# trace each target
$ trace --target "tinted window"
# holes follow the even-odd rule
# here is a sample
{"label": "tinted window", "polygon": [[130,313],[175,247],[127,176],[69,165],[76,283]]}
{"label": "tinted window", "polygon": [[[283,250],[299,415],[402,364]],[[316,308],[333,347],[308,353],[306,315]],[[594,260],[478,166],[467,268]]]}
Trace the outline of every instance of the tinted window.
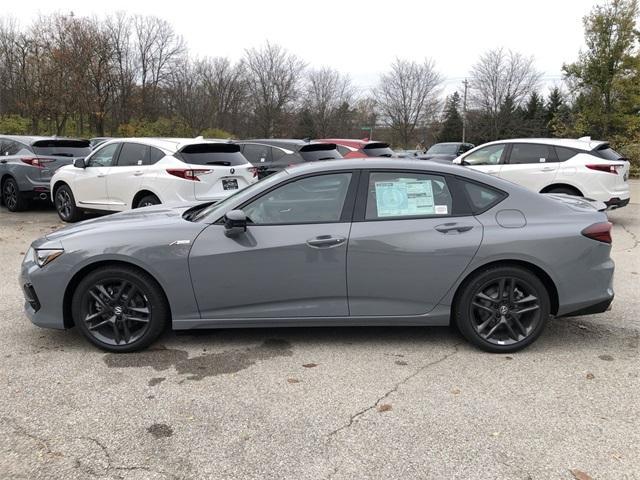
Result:
{"label": "tinted window", "polygon": [[624,157],[611,148],[610,148],[608,144],[603,144],[595,150],[596,155],[608,160],[618,160]]}
{"label": "tinted window", "polygon": [[114,155],[120,145],[119,143],[113,143],[100,148],[92,155],[88,162],[88,166],[111,166],[114,161]]}
{"label": "tinted window", "polygon": [[349,148],[346,147],[341,145],[337,145],[337,147],[336,147],[339,153],[344,156],[345,155],[346,155],[350,152]]}
{"label": "tinted window", "polygon": [[509,164],[525,164],[544,163],[549,160],[549,149],[547,145],[525,144],[513,144],[509,159]]}
{"label": "tinted window", "polygon": [[300,155],[304,161],[314,161],[336,159],[342,157],[336,148],[336,144],[310,144],[302,147],[299,151]]}
{"label": "tinted window", "polygon": [[90,142],[87,140],[60,140],[53,139],[49,140],[40,140],[32,144],[33,150],[37,155],[50,156],[73,157],[86,157],[91,153]]}
{"label": "tinted window", "polygon": [[148,164],[150,165],[154,164],[160,160],[165,157],[165,153],[159,149],[154,147],[149,147],[149,153]]}
{"label": "tinted window", "polygon": [[404,217],[442,216],[451,215],[453,202],[452,196],[445,179],[441,176],[425,174],[393,172],[394,173],[380,172],[370,174],[365,218],[368,220]]}
{"label": "tinted window", "polygon": [[464,188],[466,192],[474,214],[479,214],[497,203],[507,195],[502,192],[485,185],[464,181],[463,180]]}
{"label": "tinted window", "polygon": [[273,162],[277,161],[286,155],[286,152],[278,148],[274,147],[271,148],[271,153],[272,157],[271,158]]}
{"label": "tinted window", "polygon": [[148,164],[149,150],[149,146],[135,143],[124,143],[118,157],[117,166],[136,166]]}
{"label": "tinted window", "polygon": [[12,155],[16,155],[21,149],[21,145],[17,142],[10,140],[5,140],[2,142],[1,153],[2,155],[7,156]]}
{"label": "tinted window", "polygon": [[183,148],[177,153],[174,156],[189,164],[200,165],[234,166],[246,164],[247,160],[241,152],[239,145],[227,143],[204,143],[189,145]]}
{"label": "tinted window", "polygon": [[558,161],[562,162],[567,160],[571,158],[577,154],[578,152],[569,148],[555,146],[555,150],[558,160]]}
{"label": "tinted window", "polygon": [[264,195],[243,208],[250,222],[257,224],[290,224],[313,223],[330,223],[340,221],[342,211],[351,177],[351,173],[320,175],[301,179],[284,185]]}
{"label": "tinted window", "polygon": [[474,165],[494,165],[499,164],[506,145],[504,144],[497,144],[488,146],[475,151],[463,158],[465,164]]}
{"label": "tinted window", "polygon": [[363,149],[366,154],[371,157],[390,157],[395,153],[390,149],[388,144],[384,143],[368,143]]}
{"label": "tinted window", "polygon": [[459,144],[451,143],[452,144],[444,143],[436,144],[432,146],[427,150],[427,154],[441,154],[456,155],[458,151]]}
{"label": "tinted window", "polygon": [[250,163],[257,166],[261,164],[268,163],[272,162],[271,151],[271,147],[263,145],[251,144],[246,144],[243,146],[242,153]]}

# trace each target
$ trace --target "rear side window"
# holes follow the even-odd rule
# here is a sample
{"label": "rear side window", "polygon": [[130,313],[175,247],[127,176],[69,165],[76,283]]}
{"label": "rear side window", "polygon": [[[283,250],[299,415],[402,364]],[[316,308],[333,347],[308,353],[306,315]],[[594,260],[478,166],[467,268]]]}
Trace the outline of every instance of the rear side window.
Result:
{"label": "rear side window", "polygon": [[349,148],[346,147],[341,145],[337,145],[337,147],[336,147],[339,153],[344,156],[345,155],[346,155],[350,152]]}
{"label": "rear side window", "polygon": [[165,157],[165,153],[159,149],[154,147],[149,147],[149,152],[148,165],[152,165],[159,161],[160,160]]}
{"label": "rear side window", "polygon": [[366,154],[371,157],[390,157],[395,153],[390,149],[388,144],[384,143],[371,143],[366,145],[363,149]]}
{"label": "rear side window", "polygon": [[474,214],[480,214],[497,204],[506,197],[505,193],[499,190],[493,188],[486,185],[462,180],[461,179],[471,207]]}
{"label": "rear side window", "polygon": [[233,166],[246,164],[248,162],[241,152],[239,145],[235,144],[219,143],[203,143],[197,144],[187,145],[174,155],[176,157],[188,164],[203,165]]}
{"label": "rear side window", "polygon": [[117,163],[118,166],[136,166],[148,164],[149,152],[149,146],[135,143],[124,143],[120,152]]}
{"label": "rear side window", "polygon": [[3,140],[0,149],[0,154],[4,156],[16,155],[19,152],[24,149],[27,150],[27,147],[23,145],[18,142],[10,140]]}
{"label": "rear side window", "polygon": [[317,144],[311,144],[303,146],[299,151],[300,156],[302,157],[304,161],[316,161],[343,158],[341,154],[338,151],[335,144],[323,144],[319,143]]}
{"label": "rear side window", "polygon": [[571,158],[577,154],[578,152],[569,148],[556,146],[555,149],[556,154],[558,159],[558,161],[563,162],[570,159]]}
{"label": "rear side window", "polygon": [[445,178],[441,176],[407,172],[375,172],[370,174],[366,209],[365,220],[372,220],[432,216],[446,216],[452,214],[453,199]]}
{"label": "rear side window", "polygon": [[624,157],[620,154],[614,150],[607,144],[603,144],[594,150],[593,153],[602,158],[608,160],[619,160]]}
{"label": "rear side window", "polygon": [[511,152],[509,156],[509,164],[527,164],[544,163],[550,160],[549,149],[547,145],[527,144],[513,144]]}
{"label": "rear side window", "polygon": [[91,152],[90,142],[87,140],[72,140],[66,139],[64,140],[52,139],[50,140],[40,140],[33,143],[32,146],[34,153],[38,155],[49,156],[74,157],[87,157]]}
{"label": "rear side window", "polygon": [[[265,145],[251,144],[245,144],[242,149],[242,153],[249,162],[256,166],[260,164],[269,163],[273,160],[271,155],[272,151],[271,147]],[[277,149],[273,149],[274,152],[282,152]]]}

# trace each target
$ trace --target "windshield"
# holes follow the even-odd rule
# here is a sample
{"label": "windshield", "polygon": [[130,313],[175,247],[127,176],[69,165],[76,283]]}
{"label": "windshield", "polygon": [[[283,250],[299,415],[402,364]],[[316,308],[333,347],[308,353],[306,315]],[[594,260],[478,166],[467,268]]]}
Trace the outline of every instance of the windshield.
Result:
{"label": "windshield", "polygon": [[232,166],[243,165],[247,163],[246,157],[240,152],[240,148],[237,144],[215,143],[204,143],[200,144],[192,144],[184,147],[177,153],[174,156],[189,164],[200,165],[209,165]]}
{"label": "windshield", "polygon": [[341,154],[339,153],[335,144],[325,143],[318,143],[316,144],[311,144],[303,146],[299,151],[300,154],[305,161],[312,161],[336,159],[343,158]]}
{"label": "windshield", "polygon": [[436,144],[428,149],[427,154],[441,154],[456,155],[458,150],[458,144],[448,144],[444,143],[442,144]]}
{"label": "windshield", "polygon": [[88,140],[40,140],[33,143],[32,147],[35,154],[45,156],[78,157],[87,157],[91,152],[90,144]]}
{"label": "windshield", "polygon": [[216,219],[219,216],[218,211],[221,213],[229,203],[233,202],[236,198],[246,196],[247,199],[255,192],[261,189],[267,184],[277,183],[283,177],[288,175],[287,170],[282,170],[282,171],[264,178],[253,184],[245,188],[235,192],[219,202],[209,205],[205,208],[197,207],[188,211],[185,218],[190,221],[197,222],[202,221],[208,218]]}
{"label": "windshield", "polygon": [[384,143],[370,143],[363,148],[363,150],[368,156],[373,157],[390,157],[394,155],[393,151],[388,144]]}

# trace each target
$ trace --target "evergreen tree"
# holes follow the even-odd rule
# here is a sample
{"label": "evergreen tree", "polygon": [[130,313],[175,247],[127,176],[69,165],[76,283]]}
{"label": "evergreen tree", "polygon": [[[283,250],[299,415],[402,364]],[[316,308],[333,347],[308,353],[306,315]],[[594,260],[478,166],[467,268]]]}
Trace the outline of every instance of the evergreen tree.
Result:
{"label": "evergreen tree", "polygon": [[443,142],[460,141],[462,136],[463,120],[460,111],[460,105],[461,101],[460,96],[457,91],[446,98],[444,113],[444,118],[441,130],[439,136],[439,141]]}

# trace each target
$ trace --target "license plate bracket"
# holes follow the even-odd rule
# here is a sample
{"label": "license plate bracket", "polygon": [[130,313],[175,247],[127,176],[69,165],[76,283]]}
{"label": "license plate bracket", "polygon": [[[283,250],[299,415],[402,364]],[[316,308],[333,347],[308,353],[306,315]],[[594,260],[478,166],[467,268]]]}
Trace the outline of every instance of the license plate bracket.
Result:
{"label": "license plate bracket", "polygon": [[223,190],[237,190],[238,188],[238,183],[237,179],[222,179],[222,182]]}

